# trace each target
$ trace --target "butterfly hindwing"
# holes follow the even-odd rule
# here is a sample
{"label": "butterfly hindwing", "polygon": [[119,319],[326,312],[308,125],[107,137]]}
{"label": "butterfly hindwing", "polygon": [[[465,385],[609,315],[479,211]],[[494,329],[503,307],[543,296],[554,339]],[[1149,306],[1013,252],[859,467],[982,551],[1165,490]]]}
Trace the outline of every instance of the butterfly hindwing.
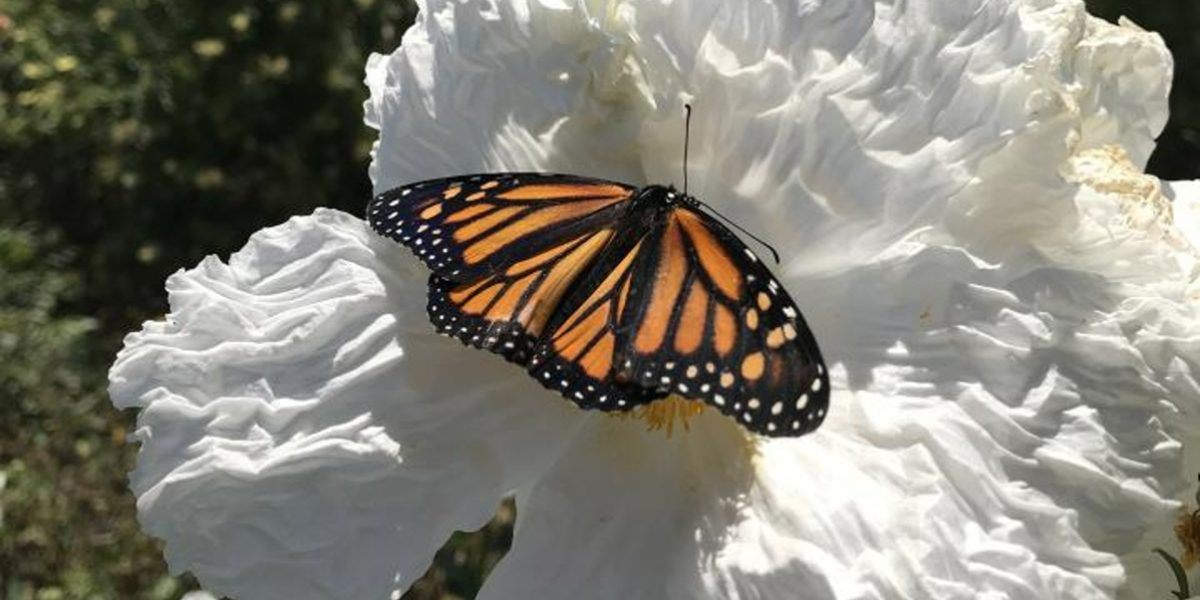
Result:
{"label": "butterfly hindwing", "polygon": [[635,307],[627,312],[620,325],[628,340],[618,357],[629,378],[637,383],[706,402],[753,431],[772,436],[799,435],[815,429],[826,415],[829,391],[828,376],[816,342],[790,296],[761,261],[735,235],[710,216],[684,205],[675,207],[646,250],[648,256],[636,278],[649,284],[630,293],[629,303]]}
{"label": "butterfly hindwing", "polygon": [[421,182],[387,191],[375,197],[368,207],[367,216],[373,230],[407,246],[433,271],[446,279],[462,282],[472,281],[497,269],[536,255],[565,241],[610,225],[619,219],[635,189],[618,183],[572,176],[529,173],[471,175]]}
{"label": "butterfly hindwing", "polygon": [[533,376],[586,409],[623,410],[672,393],[706,402],[753,431],[771,436],[799,435],[817,428],[827,412],[828,377],[813,336],[787,293],[757,257],[716,220],[686,207],[677,207],[646,235],[626,235],[599,259],[593,273],[579,285],[576,295],[563,303],[572,308],[554,320],[529,366]]}

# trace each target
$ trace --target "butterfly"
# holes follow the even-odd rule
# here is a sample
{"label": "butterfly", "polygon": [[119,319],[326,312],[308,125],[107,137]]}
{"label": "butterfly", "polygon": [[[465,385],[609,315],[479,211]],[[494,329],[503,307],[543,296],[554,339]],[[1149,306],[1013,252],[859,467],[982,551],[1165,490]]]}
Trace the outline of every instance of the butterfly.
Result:
{"label": "butterfly", "polygon": [[671,394],[708,403],[752,432],[769,436],[798,436],[815,430],[826,416],[830,389],[827,371],[813,335],[790,296],[759,258],[693,197],[661,184],[638,187],[612,181],[569,175],[534,173],[471,174],[414,183],[375,195],[366,210],[371,229],[406,246],[431,269],[427,312],[437,331],[523,366],[536,380],[587,410],[625,411]]}

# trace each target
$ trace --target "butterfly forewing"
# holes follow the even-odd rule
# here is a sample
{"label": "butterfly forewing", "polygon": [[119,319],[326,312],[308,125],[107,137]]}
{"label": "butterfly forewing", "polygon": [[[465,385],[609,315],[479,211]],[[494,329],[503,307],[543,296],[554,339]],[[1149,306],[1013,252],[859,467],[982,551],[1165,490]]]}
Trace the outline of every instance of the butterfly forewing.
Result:
{"label": "butterfly forewing", "polygon": [[472,346],[496,352],[515,362],[523,364],[535,342],[542,334],[564,295],[574,282],[590,269],[599,253],[614,236],[610,227],[566,239],[534,255],[466,282],[457,282],[443,277],[436,273],[431,274],[428,311],[435,326],[440,333],[451,335]]}
{"label": "butterfly forewing", "polygon": [[391,190],[375,197],[368,207],[367,216],[372,229],[409,247],[433,271],[444,278],[461,282],[472,281],[497,269],[534,256],[580,235],[610,226],[621,217],[635,188],[612,182],[571,176],[528,173],[508,173],[485,175],[472,175],[421,182]]}

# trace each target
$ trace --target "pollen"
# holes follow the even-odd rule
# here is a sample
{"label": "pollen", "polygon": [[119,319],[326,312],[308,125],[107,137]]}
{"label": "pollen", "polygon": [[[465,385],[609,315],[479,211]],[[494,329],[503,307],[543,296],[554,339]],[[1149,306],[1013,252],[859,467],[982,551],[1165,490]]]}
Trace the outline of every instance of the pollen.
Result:
{"label": "pollen", "polygon": [[680,396],[673,394],[633,410],[632,417],[646,421],[648,431],[664,431],[667,437],[671,439],[678,421],[684,432],[690,431],[690,420],[704,411],[705,405],[700,402],[686,399]]}
{"label": "pollen", "polygon": [[1185,507],[1180,509],[1174,529],[1177,538],[1184,550],[1180,560],[1185,569],[1189,569],[1197,563],[1197,558],[1200,553],[1200,510],[1189,510]]}

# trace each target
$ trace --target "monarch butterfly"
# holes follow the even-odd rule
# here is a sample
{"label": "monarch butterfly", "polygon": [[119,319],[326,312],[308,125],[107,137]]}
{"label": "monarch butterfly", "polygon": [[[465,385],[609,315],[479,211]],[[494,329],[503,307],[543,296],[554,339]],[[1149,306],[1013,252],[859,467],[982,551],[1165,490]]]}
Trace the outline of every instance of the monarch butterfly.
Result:
{"label": "monarch butterfly", "polygon": [[617,182],[569,175],[530,173],[469,174],[415,183],[376,195],[366,209],[372,229],[409,247],[430,269],[428,313],[437,331],[521,365],[539,382],[586,409],[625,411],[673,393],[710,404],[751,431],[769,436],[798,436],[816,429],[827,414],[829,378],[815,339],[791,298],[752,251],[721,223],[700,209],[700,201],[669,186],[652,185],[640,188]]}

